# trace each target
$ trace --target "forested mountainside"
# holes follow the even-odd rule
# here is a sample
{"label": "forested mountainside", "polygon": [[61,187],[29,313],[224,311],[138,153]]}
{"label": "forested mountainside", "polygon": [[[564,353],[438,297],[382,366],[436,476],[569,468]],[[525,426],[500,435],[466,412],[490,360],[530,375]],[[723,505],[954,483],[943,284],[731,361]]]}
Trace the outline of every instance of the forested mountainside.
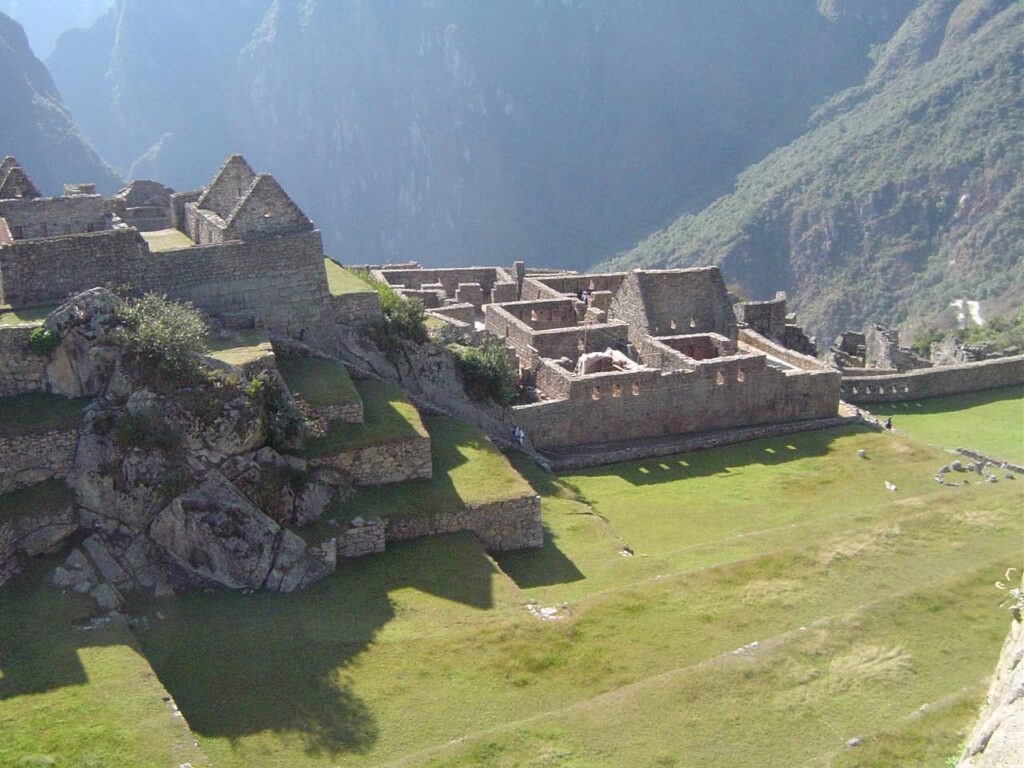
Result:
{"label": "forested mountainside", "polygon": [[43,63],[34,56],[22,26],[0,12],[0,133],[0,157],[10,154],[15,156],[44,194],[60,194],[64,182],[92,181],[106,192],[115,191],[120,181],[82,138]]}
{"label": "forested mountainside", "polygon": [[869,75],[871,46],[888,41],[916,0],[488,0],[406,0],[384,3],[365,0],[121,0],[89,30],[65,33],[48,62],[64,96],[101,154],[126,176],[159,178],[180,189],[203,183],[228,151],[243,151],[257,167],[271,169],[323,229],[332,256],[358,262],[415,258],[434,265],[511,261],[583,266],[613,255],[686,210],[696,211],[729,190],[738,172],[802,133],[814,106]]}
{"label": "forested mountainside", "polygon": [[99,16],[113,5],[114,0],[0,0],[0,13],[4,13],[18,21],[24,28],[35,55],[43,59],[51,53],[58,37],[65,31],[74,27],[83,27],[91,25]]}
{"label": "forested mountainside", "polygon": [[741,174],[733,192],[695,216],[685,216],[607,263],[603,267],[673,267],[719,263],[750,297],[765,298],[778,288],[786,288],[805,322],[828,339],[840,329],[872,321],[913,326],[949,321],[948,302],[963,298],[982,301],[983,316],[1014,315],[1024,299],[1024,134],[1024,107],[1021,94],[1024,5],[1010,0],[922,0],[889,42],[875,52],[875,65],[862,84],[837,95],[816,112],[808,133]]}

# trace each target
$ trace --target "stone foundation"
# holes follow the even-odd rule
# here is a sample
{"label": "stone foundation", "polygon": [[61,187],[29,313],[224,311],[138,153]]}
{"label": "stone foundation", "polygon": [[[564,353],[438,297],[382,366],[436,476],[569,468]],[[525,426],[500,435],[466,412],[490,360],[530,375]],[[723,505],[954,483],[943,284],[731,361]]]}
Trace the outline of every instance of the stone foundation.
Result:
{"label": "stone foundation", "polygon": [[470,531],[479,537],[488,550],[500,551],[542,547],[543,543],[543,533],[539,496],[528,496],[510,500],[474,506],[430,516],[401,518],[390,520],[387,524],[387,540],[398,541],[442,534]]}
{"label": "stone foundation", "polygon": [[6,397],[32,391],[45,391],[47,387],[47,379],[46,372],[47,358],[33,353],[27,348],[28,335],[41,324],[35,323],[0,327],[0,397]]}
{"label": "stone foundation", "polygon": [[356,485],[379,485],[421,479],[432,479],[431,447],[429,437],[417,436],[403,440],[353,449],[333,456],[317,458],[309,462],[314,466],[326,466],[341,471]]}
{"label": "stone foundation", "polygon": [[77,430],[69,430],[0,437],[0,493],[7,493],[45,480],[65,478],[72,467],[79,434]]}

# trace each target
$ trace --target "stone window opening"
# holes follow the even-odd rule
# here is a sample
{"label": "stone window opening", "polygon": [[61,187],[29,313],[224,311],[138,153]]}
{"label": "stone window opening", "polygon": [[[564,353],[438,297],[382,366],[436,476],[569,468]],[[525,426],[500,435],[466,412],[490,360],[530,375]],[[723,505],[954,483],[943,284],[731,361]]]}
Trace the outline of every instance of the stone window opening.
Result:
{"label": "stone window opening", "polygon": [[531,310],[530,313],[530,318],[531,322],[537,322],[538,320],[538,315],[536,310]]}
{"label": "stone window opening", "polygon": [[267,219],[271,218],[272,213],[269,207],[265,207],[263,213],[263,218]]}
{"label": "stone window opening", "polygon": [[725,377],[722,371],[718,371],[716,374],[716,385],[724,385],[725,381]]}
{"label": "stone window opening", "polygon": [[897,389],[896,385],[892,385],[891,390],[891,394],[897,394]]}
{"label": "stone window opening", "polygon": [[632,387],[632,395],[637,397],[640,393],[640,387],[639,382],[633,382]]}
{"label": "stone window opening", "polygon": [[855,386],[853,386],[852,389],[852,393],[856,395],[857,393],[858,395],[858,388]]}
{"label": "stone window opening", "polygon": [[600,386],[594,385],[591,391],[591,396],[592,400],[599,400],[601,396]]}
{"label": "stone window opening", "polygon": [[695,319],[695,318],[691,317],[689,324],[690,329],[695,329],[697,326]]}
{"label": "stone window opening", "polygon": [[670,321],[670,327],[673,331],[677,329],[677,324],[675,320],[674,319]]}
{"label": "stone window opening", "polygon": [[617,383],[612,384],[612,394],[613,398],[617,398],[621,396],[621,386]]}
{"label": "stone window opening", "polygon": [[742,367],[737,369],[736,380],[741,383],[745,381],[745,371]]}
{"label": "stone window opening", "polygon": [[909,393],[911,391],[910,390],[909,386],[905,384],[903,388],[903,392],[905,393]]}

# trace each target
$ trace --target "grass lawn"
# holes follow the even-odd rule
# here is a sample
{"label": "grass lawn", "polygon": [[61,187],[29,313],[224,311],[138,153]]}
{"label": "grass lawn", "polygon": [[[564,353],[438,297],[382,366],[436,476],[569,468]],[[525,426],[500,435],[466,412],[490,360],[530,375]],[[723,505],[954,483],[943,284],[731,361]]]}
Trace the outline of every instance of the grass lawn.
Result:
{"label": "grass lawn", "polygon": [[339,405],[360,401],[360,396],[348,373],[347,368],[339,361],[313,357],[278,357],[276,364],[290,391],[298,395],[304,400],[314,406],[326,406]]}
{"label": "grass lawn", "polygon": [[208,356],[233,366],[241,366],[273,353],[272,347],[265,333],[259,330],[247,329],[232,332],[228,338],[207,338],[207,344]]}
{"label": "grass lawn", "polygon": [[185,721],[172,713],[166,691],[144,657],[136,639],[122,619],[87,630],[78,624],[89,614],[77,594],[63,595],[46,581],[58,561],[49,559],[40,561],[23,576],[0,589],[0,734],[0,766],[66,766],[70,768],[122,765],[176,768],[186,761],[198,768],[209,763],[196,747]]}
{"label": "grass lawn", "polygon": [[56,480],[49,480],[4,494],[0,495],[0,523],[28,513],[49,512],[57,511],[74,502],[74,495],[64,482]]}
{"label": "grass lawn", "polygon": [[57,306],[56,304],[14,310],[8,307],[0,307],[0,326],[43,321]]}
{"label": "grass lawn", "polygon": [[1024,388],[1012,387],[956,396],[901,403],[871,405],[868,410],[882,418],[891,416],[896,429],[922,441],[948,449],[964,447],[973,449],[998,459],[1024,465]]}
{"label": "grass lawn", "polygon": [[325,258],[324,263],[327,276],[329,290],[332,295],[341,295],[349,293],[364,293],[374,291],[373,287],[352,272],[344,268],[329,258]]}
{"label": "grass lawn", "polygon": [[90,401],[86,399],[72,399],[45,393],[27,393],[11,397],[0,398],[0,437],[39,433],[54,430],[65,430],[77,427],[81,422],[83,409]]}
{"label": "grass lawn", "polygon": [[140,233],[144,239],[149,245],[151,252],[159,252],[192,247],[196,244],[186,234],[173,228],[156,231]]}
{"label": "grass lawn", "polygon": [[360,424],[334,423],[329,428],[327,433],[311,441],[301,455],[306,458],[334,455],[344,451],[406,439],[413,436],[428,437],[427,432],[414,405],[409,402],[400,388],[390,383],[373,380],[363,380],[353,383],[363,403],[364,422]]}
{"label": "grass lawn", "polygon": [[[973,723],[1010,620],[992,583],[1010,566],[1021,567],[1023,480],[945,488],[930,478],[947,454],[905,436],[851,427],[553,476],[515,460],[542,499],[547,540],[542,551],[489,557],[468,534],[390,545],[385,554],[340,563],[338,573],[299,595],[214,593],[156,603],[166,617],[137,632],[144,655],[181,708],[206,756],[224,768],[418,766],[572,767],[689,766],[882,768],[943,765]],[[429,417],[425,420],[453,486],[488,493],[499,481],[500,459],[458,423]],[[0,716],[15,719],[20,748],[43,751],[46,730],[32,739],[20,721],[32,698],[0,698]],[[106,695],[105,706],[140,692],[142,683],[123,682],[125,694],[101,688],[102,675],[67,684],[82,696]],[[32,607],[22,595],[0,605],[0,624]],[[528,602],[558,607],[559,620],[542,621],[525,609]],[[0,662],[5,675],[25,665]],[[65,641],[57,635],[34,649]],[[97,743],[119,744],[100,732]]]}

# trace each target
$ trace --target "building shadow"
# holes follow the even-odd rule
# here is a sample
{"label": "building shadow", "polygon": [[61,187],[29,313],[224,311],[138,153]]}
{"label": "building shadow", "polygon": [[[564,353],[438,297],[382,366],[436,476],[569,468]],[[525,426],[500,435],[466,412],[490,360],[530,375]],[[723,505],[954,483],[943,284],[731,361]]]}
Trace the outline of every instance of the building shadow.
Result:
{"label": "building shadow", "polygon": [[89,683],[88,676],[79,659],[79,649],[107,644],[139,644],[145,657],[197,736],[235,740],[269,730],[301,740],[308,754],[331,755],[368,752],[379,738],[378,726],[372,710],[352,689],[344,672],[395,615],[389,592],[410,587],[481,610],[493,606],[492,580],[499,572],[474,537],[463,533],[394,545],[384,554],[343,561],[334,575],[302,592],[289,595],[219,591],[135,605],[133,613],[148,618],[133,634],[121,623],[85,631],[74,626],[88,617],[88,608],[76,595],[64,595],[46,583],[57,561],[41,561],[0,593],[0,700]]}
{"label": "building shadow", "polygon": [[829,452],[831,444],[839,437],[873,433],[873,429],[860,425],[853,425],[822,430],[803,432],[690,452],[572,471],[571,475],[562,478],[562,482],[573,489],[581,501],[586,501],[586,495],[574,478],[618,477],[633,485],[640,486],[718,475],[726,475],[735,470],[754,465],[777,465],[796,460],[825,455]]}
{"label": "building shadow", "polygon": [[545,526],[543,547],[538,550],[499,552],[492,555],[503,571],[521,590],[569,583],[582,580],[586,577],[577,567],[574,562],[561,551],[556,543],[557,537]]}

